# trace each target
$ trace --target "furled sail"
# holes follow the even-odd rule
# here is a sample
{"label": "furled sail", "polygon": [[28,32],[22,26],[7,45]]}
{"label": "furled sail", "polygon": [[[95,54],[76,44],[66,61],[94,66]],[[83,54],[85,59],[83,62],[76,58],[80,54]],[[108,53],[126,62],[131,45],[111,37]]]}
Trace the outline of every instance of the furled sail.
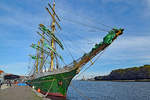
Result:
{"label": "furled sail", "polygon": [[[49,50],[54,52],[54,54],[55,54],[63,61],[64,61],[62,56],[57,53],[56,50],[55,50],[50,46],[48,44],[44,43],[44,46],[48,48]],[[31,47],[35,49],[39,49],[41,51],[45,51],[43,52],[49,55],[52,54],[46,50],[47,49],[42,48],[36,44],[32,44]]]}
{"label": "furled sail", "polygon": [[53,39],[54,39],[61,48],[64,49],[64,48],[62,44],[58,38],[47,28],[42,24],[39,24],[40,28],[39,26],[39,29]]}
{"label": "furled sail", "polygon": [[37,59],[37,56],[29,55],[32,59]]}

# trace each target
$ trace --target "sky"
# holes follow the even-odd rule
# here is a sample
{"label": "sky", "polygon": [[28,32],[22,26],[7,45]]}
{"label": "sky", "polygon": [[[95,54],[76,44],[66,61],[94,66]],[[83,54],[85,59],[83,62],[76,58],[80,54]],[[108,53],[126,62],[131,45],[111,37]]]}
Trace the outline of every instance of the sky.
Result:
{"label": "sky", "polygon": [[[95,44],[100,42],[107,33],[107,32],[113,28],[125,28],[124,34],[114,41],[111,45],[101,56],[95,63],[95,64],[86,71],[81,77],[83,76],[91,77],[99,75],[105,75],[109,74],[112,70],[121,68],[125,68],[144,65],[145,64],[150,64],[150,28],[149,29],[150,23],[150,0],[56,0],[56,12],[61,19],[60,24],[63,30],[59,30],[57,27],[56,35],[63,40],[66,46],[65,51],[59,50],[59,51],[64,58],[67,64],[71,63],[73,59],[71,57],[67,51],[70,51],[74,59],[78,59],[80,57],[85,53],[89,52]],[[30,47],[31,44],[36,42],[40,37],[35,33],[38,31],[38,24],[44,24],[49,26],[51,21],[51,17],[45,9],[49,1],[52,5],[52,0],[0,0],[0,38],[0,69],[6,71],[4,72],[22,75],[26,75],[28,72],[30,67],[32,66],[30,62],[29,54],[34,54],[35,50]],[[85,68],[89,67],[87,65]]]}

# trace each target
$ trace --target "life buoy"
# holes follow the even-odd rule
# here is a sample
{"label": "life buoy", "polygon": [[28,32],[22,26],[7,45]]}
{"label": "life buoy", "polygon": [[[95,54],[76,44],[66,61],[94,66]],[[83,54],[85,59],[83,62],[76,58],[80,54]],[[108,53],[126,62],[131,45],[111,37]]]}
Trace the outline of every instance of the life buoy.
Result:
{"label": "life buoy", "polygon": [[60,81],[58,83],[61,87],[63,83],[64,82]]}

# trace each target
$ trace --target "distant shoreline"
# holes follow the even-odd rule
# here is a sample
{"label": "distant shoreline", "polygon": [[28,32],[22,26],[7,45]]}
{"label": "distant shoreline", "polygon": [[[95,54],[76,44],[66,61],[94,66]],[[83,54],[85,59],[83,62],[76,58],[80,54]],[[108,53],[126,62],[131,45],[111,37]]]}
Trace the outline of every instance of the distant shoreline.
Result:
{"label": "distant shoreline", "polygon": [[140,80],[80,80],[83,81],[105,81],[118,82],[150,82],[150,79],[142,79]]}
{"label": "distant shoreline", "polygon": [[118,82],[150,82],[150,79],[145,79],[141,80],[113,80],[111,81]]}
{"label": "distant shoreline", "polygon": [[120,82],[150,82],[150,65],[142,65],[144,66],[134,67],[122,69],[111,70],[113,71],[110,72],[110,74],[103,76],[97,76],[93,78],[93,80],[100,81],[113,81],[117,82],[115,81]]}

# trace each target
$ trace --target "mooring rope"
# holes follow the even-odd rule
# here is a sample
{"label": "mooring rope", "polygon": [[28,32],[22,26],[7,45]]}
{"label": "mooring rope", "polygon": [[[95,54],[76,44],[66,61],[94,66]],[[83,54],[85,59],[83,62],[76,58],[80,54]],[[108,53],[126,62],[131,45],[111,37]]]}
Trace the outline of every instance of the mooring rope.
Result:
{"label": "mooring rope", "polygon": [[53,83],[55,79],[53,79],[52,83],[49,88],[48,91],[44,96],[44,97],[48,97],[47,96],[49,92],[52,87]]}
{"label": "mooring rope", "polygon": [[62,79],[64,79],[64,82],[65,80],[68,84],[69,82],[71,86],[72,85],[73,89],[78,93],[79,93],[80,96],[87,98],[87,100],[92,100],[87,96],[82,93],[82,92],[75,88],[72,84],[72,80],[70,83],[69,81],[65,79],[63,75],[61,75]]}
{"label": "mooring rope", "polygon": [[72,86],[72,87],[80,96],[84,97],[88,100],[92,100],[87,96],[82,93],[82,92],[72,85],[72,83],[71,81],[70,86]]}

